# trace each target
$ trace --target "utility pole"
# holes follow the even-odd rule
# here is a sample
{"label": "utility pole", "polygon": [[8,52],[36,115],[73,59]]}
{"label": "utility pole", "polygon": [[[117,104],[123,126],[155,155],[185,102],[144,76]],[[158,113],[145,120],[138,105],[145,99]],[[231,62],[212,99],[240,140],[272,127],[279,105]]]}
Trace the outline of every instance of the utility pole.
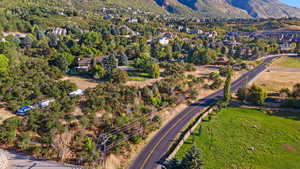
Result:
{"label": "utility pole", "polygon": [[98,141],[98,149],[100,149],[101,153],[101,165],[105,167],[103,168],[106,168],[106,162],[105,162],[107,154],[107,144],[110,140],[112,138],[106,135],[100,135]]}

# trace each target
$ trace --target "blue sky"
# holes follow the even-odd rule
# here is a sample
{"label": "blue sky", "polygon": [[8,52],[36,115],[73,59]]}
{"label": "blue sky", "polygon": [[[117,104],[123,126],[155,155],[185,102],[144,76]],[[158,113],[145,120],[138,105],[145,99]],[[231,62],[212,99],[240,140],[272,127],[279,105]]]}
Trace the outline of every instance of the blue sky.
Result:
{"label": "blue sky", "polygon": [[289,5],[299,7],[300,9],[300,0],[282,0],[280,1],[284,2]]}

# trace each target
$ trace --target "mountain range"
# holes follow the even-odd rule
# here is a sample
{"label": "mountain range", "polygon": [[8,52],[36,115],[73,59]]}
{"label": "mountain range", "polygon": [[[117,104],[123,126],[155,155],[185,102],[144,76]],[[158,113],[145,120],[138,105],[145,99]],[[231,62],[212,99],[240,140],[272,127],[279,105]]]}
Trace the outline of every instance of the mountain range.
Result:
{"label": "mountain range", "polygon": [[283,3],[278,0],[154,0],[159,6],[171,13],[184,14],[185,11],[189,11],[191,13],[202,16],[216,17],[251,18],[249,17],[256,18],[273,18],[292,17],[296,17],[300,18],[300,9],[298,8],[289,6]]}
{"label": "mountain range", "polygon": [[300,18],[300,9],[295,7],[290,6],[283,3],[278,0],[13,0],[0,0],[0,8],[13,7],[19,7],[29,5],[34,5],[38,4],[41,6],[50,6],[58,8],[66,8],[66,7],[82,9],[86,10],[89,9],[98,9],[107,5],[116,5],[124,7],[128,7],[140,9],[162,13],[166,13],[183,16],[198,16],[202,17],[225,18],[271,18],[294,17]]}

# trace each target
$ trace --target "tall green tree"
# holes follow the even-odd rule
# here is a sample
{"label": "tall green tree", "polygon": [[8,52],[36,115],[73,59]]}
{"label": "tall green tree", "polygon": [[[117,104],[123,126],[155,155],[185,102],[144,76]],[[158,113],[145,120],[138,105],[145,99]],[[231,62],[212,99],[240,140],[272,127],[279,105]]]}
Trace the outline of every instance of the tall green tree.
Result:
{"label": "tall green tree", "polygon": [[227,105],[230,101],[231,97],[231,87],[232,75],[232,71],[231,67],[228,66],[226,74],[227,74],[226,77],[226,79],[224,87],[224,100]]}
{"label": "tall green tree", "polygon": [[191,147],[192,148],[188,150],[184,156],[181,162],[181,165],[182,169],[203,169],[204,162],[203,162],[201,154],[199,147],[198,149],[195,145]]}
{"label": "tall green tree", "polygon": [[5,55],[1,54],[0,55],[0,78],[1,76],[2,75],[7,72],[9,64],[9,60]]}

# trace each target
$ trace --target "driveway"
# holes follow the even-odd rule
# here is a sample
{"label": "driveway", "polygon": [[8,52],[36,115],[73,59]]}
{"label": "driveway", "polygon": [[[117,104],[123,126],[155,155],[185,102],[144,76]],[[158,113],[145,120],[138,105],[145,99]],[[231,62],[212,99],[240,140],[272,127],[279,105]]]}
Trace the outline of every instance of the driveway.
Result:
{"label": "driveway", "polygon": [[26,155],[18,154],[11,152],[6,151],[7,157],[8,155],[9,165],[9,169],[83,169],[83,167],[66,164],[61,163],[53,161],[46,160],[42,160],[36,159],[32,157]]}

